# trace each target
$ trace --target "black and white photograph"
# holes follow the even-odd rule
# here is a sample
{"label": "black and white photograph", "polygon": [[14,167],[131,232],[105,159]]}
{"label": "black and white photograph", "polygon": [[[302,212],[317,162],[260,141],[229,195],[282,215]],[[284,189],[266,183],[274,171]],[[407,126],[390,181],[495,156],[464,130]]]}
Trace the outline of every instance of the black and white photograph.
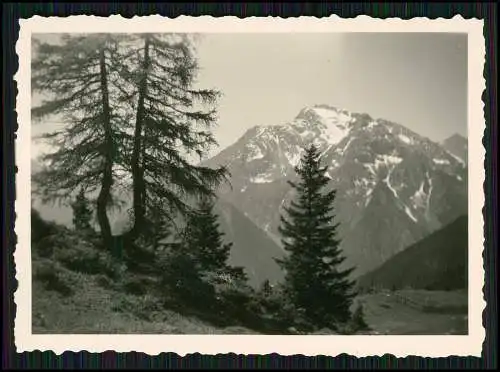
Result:
{"label": "black and white photograph", "polygon": [[[483,45],[472,45],[470,31],[450,31],[424,26],[406,33],[401,22],[397,31],[355,28],[335,30],[335,19],[330,32],[276,31],[269,27],[253,32],[165,27],[135,28],[122,18],[121,28],[90,27],[32,30],[26,37],[25,84],[27,112],[19,127],[27,126],[20,149],[31,185],[17,197],[30,197],[30,216],[22,217],[31,232],[17,244],[30,269],[26,286],[16,296],[30,296],[24,319],[29,319],[32,336],[56,335],[63,344],[64,335],[197,335],[310,336],[335,336],[341,346],[345,336],[364,336],[371,343],[389,342],[382,336],[473,336],[482,343],[482,266],[482,206],[482,185],[483,169],[481,85],[471,88],[471,78],[482,76]],[[482,27],[461,19],[482,38]],[[478,70],[472,73],[471,61],[479,61]]]}

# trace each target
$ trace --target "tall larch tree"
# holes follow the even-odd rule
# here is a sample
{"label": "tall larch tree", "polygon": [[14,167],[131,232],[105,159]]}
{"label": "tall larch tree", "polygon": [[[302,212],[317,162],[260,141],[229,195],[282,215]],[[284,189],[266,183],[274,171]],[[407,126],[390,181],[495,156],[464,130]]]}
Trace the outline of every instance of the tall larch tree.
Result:
{"label": "tall larch tree", "polygon": [[347,322],[351,317],[350,308],[354,295],[354,283],[348,278],[353,268],[341,270],[340,266],[345,259],[339,246],[340,241],[337,237],[337,229],[339,224],[334,222],[334,209],[333,205],[336,194],[336,190],[324,191],[329,181],[325,174],[327,168],[320,165],[320,154],[317,148],[313,145],[306,149],[300,163],[295,169],[299,177],[299,183],[289,182],[292,187],[296,192],[296,198],[285,210],[287,216],[281,216],[281,224],[279,228],[284,248],[289,254],[283,259],[277,261],[285,271],[285,280],[286,294],[295,307],[303,309],[307,318],[315,325],[328,327]]}
{"label": "tall larch tree", "polygon": [[110,77],[110,70],[117,51],[117,38],[102,34],[93,35],[63,35],[57,43],[37,42],[32,67],[32,87],[35,92],[41,94],[44,99],[40,105],[32,109],[32,118],[38,121],[59,120],[63,125],[59,128],[41,137],[51,142],[54,152],[45,155],[43,160],[45,165],[44,169],[35,176],[34,180],[39,186],[38,190],[46,200],[66,201],[73,198],[77,188],[83,188],[88,195],[98,192],[96,203],[97,217],[104,244],[109,247],[113,239],[107,210],[112,203],[112,190],[114,175],[113,165],[119,161],[120,150],[117,146],[120,133],[121,118],[114,113],[110,96],[112,90],[111,81],[116,81],[115,77]]}
{"label": "tall larch tree", "polygon": [[133,224],[129,236],[133,238],[138,237],[144,229],[152,210],[163,211],[167,219],[177,214],[185,215],[191,208],[191,200],[199,196],[213,196],[215,188],[227,178],[227,168],[212,169],[194,164],[190,156],[197,155],[200,159],[216,142],[211,132],[211,128],[216,118],[214,109],[205,109],[206,106],[214,106],[219,92],[208,89],[198,89],[194,88],[198,68],[191,39],[185,35],[159,34],[142,34],[132,38],[129,47],[125,49],[121,74],[127,78],[129,86],[133,87],[132,94],[126,93],[124,100],[130,102],[135,112],[133,142],[130,167],[133,181]]}

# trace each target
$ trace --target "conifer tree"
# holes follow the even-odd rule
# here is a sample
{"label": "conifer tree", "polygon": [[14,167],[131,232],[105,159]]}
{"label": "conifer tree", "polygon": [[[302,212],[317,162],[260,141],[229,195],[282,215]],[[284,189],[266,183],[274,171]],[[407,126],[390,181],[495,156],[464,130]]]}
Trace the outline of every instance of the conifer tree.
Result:
{"label": "conifer tree", "polygon": [[324,175],[327,168],[320,165],[320,155],[317,148],[312,144],[305,152],[299,165],[295,169],[300,179],[299,183],[289,182],[298,195],[285,210],[287,217],[281,216],[281,224],[279,228],[284,248],[289,254],[283,259],[277,261],[285,271],[286,289],[286,294],[297,309],[303,309],[307,318],[314,324],[318,326],[332,326],[331,322],[345,323],[350,319],[350,307],[354,295],[354,283],[348,279],[353,268],[343,270],[339,267],[345,259],[339,247],[340,241],[337,237],[337,229],[339,224],[334,222],[333,205],[336,194],[335,190],[327,192],[322,191],[330,180]]}
{"label": "conifer tree", "polygon": [[364,312],[362,304],[358,304],[354,313],[352,317],[352,322],[353,330],[356,331],[363,331],[370,330],[370,328],[366,322],[364,316]]}
{"label": "conifer tree", "polygon": [[81,187],[91,193],[99,191],[96,203],[97,217],[104,243],[109,247],[112,238],[107,209],[112,203],[111,190],[114,178],[114,165],[123,151],[117,148],[121,122],[113,107],[111,95],[113,89],[112,82],[117,82],[116,76],[110,76],[110,66],[116,58],[117,46],[117,38],[109,35],[97,34],[83,36],[63,35],[58,44],[39,43],[32,65],[32,87],[34,91],[44,94],[46,98],[39,106],[32,109],[32,117],[37,120],[59,118],[65,124],[62,128],[46,134],[41,137],[51,141],[56,150],[43,158],[47,166],[33,178],[39,185],[39,191],[46,200],[66,201],[73,198],[76,188]]}
{"label": "conifer tree", "polygon": [[148,221],[149,209],[161,210],[165,214],[180,213],[184,215],[190,210],[188,200],[193,197],[214,195],[213,189],[227,177],[227,171],[224,167],[213,169],[193,164],[187,157],[197,155],[201,158],[216,142],[209,129],[215,121],[215,109],[205,110],[197,106],[213,105],[219,93],[213,90],[193,88],[198,67],[193,50],[193,45],[187,36],[166,34],[143,34],[133,37],[129,48],[125,50],[120,75],[125,77],[132,90],[127,89],[122,99],[131,103],[134,111],[134,130],[130,169],[133,180],[133,201],[134,223],[129,235],[134,238],[139,235]]}
{"label": "conifer tree", "polygon": [[232,243],[223,243],[223,233],[219,231],[219,224],[213,209],[213,201],[209,198],[202,198],[196,209],[191,210],[187,217],[186,227],[182,233],[179,245],[175,245],[168,253],[165,259],[164,269],[166,282],[173,284],[179,297],[198,303],[204,300],[207,307],[213,305],[218,291],[217,287],[230,284],[246,283],[247,278],[242,268],[238,267],[232,267],[227,263]]}
{"label": "conifer tree", "polygon": [[186,250],[192,259],[197,270],[202,276],[211,281],[218,282],[244,279],[243,269],[232,267],[227,263],[232,245],[223,241],[224,233],[219,230],[220,225],[214,212],[214,204],[212,198],[202,197],[197,208],[189,214],[184,236],[184,242]]}
{"label": "conifer tree", "polygon": [[89,205],[89,202],[85,195],[85,191],[82,187],[75,200],[72,204],[73,214],[73,222],[74,228],[78,231],[87,231],[91,229],[92,214],[93,213]]}
{"label": "conifer tree", "polygon": [[267,279],[262,283],[261,288],[261,292],[266,296],[272,293],[272,287],[269,280]]}

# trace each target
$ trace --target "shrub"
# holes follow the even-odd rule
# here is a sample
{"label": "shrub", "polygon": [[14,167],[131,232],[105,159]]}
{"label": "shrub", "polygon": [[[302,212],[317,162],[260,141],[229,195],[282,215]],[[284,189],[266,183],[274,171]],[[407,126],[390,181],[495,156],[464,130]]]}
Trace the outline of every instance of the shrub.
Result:
{"label": "shrub", "polygon": [[37,245],[37,250],[41,255],[52,258],[69,269],[75,271],[88,274],[103,274],[111,278],[117,278],[125,269],[112,259],[111,255],[106,252],[97,249],[95,245],[84,239],[84,237],[78,234],[68,233],[64,230],[57,234],[49,236],[44,239]]}
{"label": "shrub", "polygon": [[102,287],[102,288],[109,289],[113,288],[113,284],[107,276],[100,274],[99,273],[96,277],[96,281],[98,285]]}
{"label": "shrub", "polygon": [[224,287],[216,293],[218,301],[217,305],[220,312],[226,319],[232,320],[246,326],[253,328],[262,328],[262,321],[261,312],[257,304],[254,300],[255,296],[254,291],[248,286],[242,282],[229,287]]}
{"label": "shrub", "polygon": [[31,238],[32,242],[37,242],[44,238],[53,234],[57,232],[57,227],[55,223],[43,220],[38,211],[32,208],[31,211]]}
{"label": "shrub", "polygon": [[63,270],[56,264],[48,260],[44,260],[39,262],[35,262],[33,266],[33,279],[37,280],[43,284],[47,290],[55,291],[65,297],[73,296],[74,292],[72,288],[73,284],[68,273]]}
{"label": "shrub", "polygon": [[126,293],[137,295],[144,295],[147,293],[155,286],[155,282],[151,278],[137,275],[129,274],[123,281],[123,287]]}
{"label": "shrub", "polygon": [[365,319],[363,305],[359,303],[354,312],[350,323],[351,327],[354,332],[371,330],[370,329],[370,328],[366,322]]}

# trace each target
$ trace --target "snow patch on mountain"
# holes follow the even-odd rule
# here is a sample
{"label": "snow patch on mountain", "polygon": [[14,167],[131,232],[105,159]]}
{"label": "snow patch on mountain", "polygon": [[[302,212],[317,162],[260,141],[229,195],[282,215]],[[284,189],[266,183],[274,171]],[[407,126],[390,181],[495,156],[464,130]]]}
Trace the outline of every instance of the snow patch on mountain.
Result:
{"label": "snow patch on mountain", "polygon": [[318,145],[322,143],[337,144],[343,140],[349,133],[351,128],[351,124],[354,120],[352,116],[348,111],[327,106],[328,105],[317,105],[312,107],[307,107],[303,109],[292,125],[296,128],[301,128],[301,137],[306,138],[314,138]]}
{"label": "snow patch on mountain", "polygon": [[349,138],[347,142],[343,148],[342,151],[342,153],[345,153],[346,151],[347,150],[354,139],[355,138]]}
{"label": "snow patch on mountain", "polygon": [[412,201],[414,209],[421,208],[425,208],[426,198],[426,194],[424,191],[424,182],[426,181],[422,181],[419,188],[415,193],[410,199]]}
{"label": "snow patch on mountain", "polygon": [[449,160],[445,159],[433,159],[433,161],[435,164],[442,165],[448,165],[450,164]]}
{"label": "snow patch on mountain", "polygon": [[250,178],[250,182],[255,183],[270,183],[274,181],[273,176],[271,173],[264,173]]}
{"label": "snow patch on mountain", "polygon": [[407,206],[405,206],[405,212],[410,218],[411,219],[415,222],[418,222],[417,218],[413,215],[409,207]]}
{"label": "snow patch on mountain", "polygon": [[398,198],[398,196],[397,192],[393,187],[391,184],[390,178],[394,169],[392,166],[391,168],[389,168],[385,179],[383,181],[391,191],[396,199]]}
{"label": "snow patch on mountain", "polygon": [[264,158],[264,155],[260,147],[249,144],[247,146],[250,150],[251,151],[248,157],[247,156],[247,161],[252,161]]}
{"label": "snow patch on mountain", "polygon": [[405,135],[401,134],[399,134],[398,137],[401,141],[407,144],[412,144],[412,139],[409,137]]}
{"label": "snow patch on mountain", "polygon": [[433,187],[432,178],[430,177],[429,176],[428,172],[426,172],[426,177],[428,181],[429,186],[429,190],[427,194],[426,203],[426,214],[429,213],[430,209],[430,201],[432,193]]}
{"label": "snow patch on mountain", "polygon": [[396,165],[402,162],[403,159],[400,157],[392,155],[378,155],[377,157],[377,161],[386,165]]}
{"label": "snow patch on mountain", "polygon": [[449,155],[459,162],[462,166],[465,166],[466,165],[464,160],[461,158],[455,155],[448,151],[446,151],[448,155]]}
{"label": "snow patch on mountain", "polygon": [[307,130],[304,130],[304,131],[300,133],[300,136],[307,139],[311,138],[315,136],[315,133],[313,131],[309,130],[305,129]]}
{"label": "snow patch on mountain", "polygon": [[396,165],[400,163],[403,159],[400,157],[392,155],[378,155],[375,159],[375,163],[366,163],[362,165],[367,168],[372,175],[377,176],[379,168],[382,166],[386,166],[392,173],[392,168]]}

